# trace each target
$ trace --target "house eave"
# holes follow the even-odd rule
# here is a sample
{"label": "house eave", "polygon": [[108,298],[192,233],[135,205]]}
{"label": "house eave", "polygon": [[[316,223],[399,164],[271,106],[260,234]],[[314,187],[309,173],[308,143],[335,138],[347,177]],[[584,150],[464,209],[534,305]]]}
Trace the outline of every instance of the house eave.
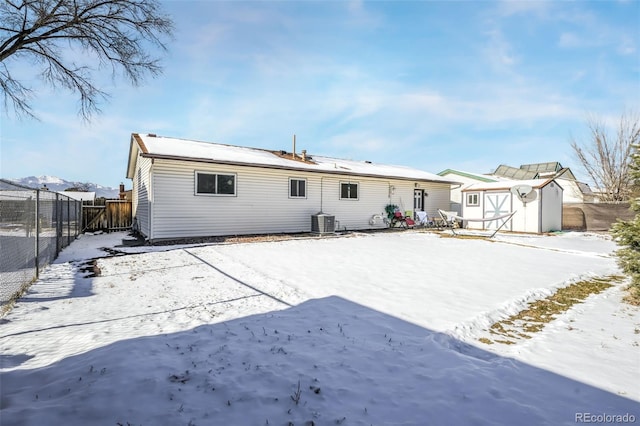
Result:
{"label": "house eave", "polygon": [[187,157],[157,154],[151,154],[142,152],[141,156],[147,158],[174,161],[181,161],[201,163],[227,165],[279,170],[287,170],[291,171],[346,176],[352,176],[382,179],[389,179],[409,181],[418,181],[445,184],[446,185],[455,185],[460,183],[458,182],[443,180],[436,180],[419,177],[413,177],[389,175],[372,174],[362,173],[357,173],[345,171],[336,171],[323,169],[319,170],[292,166],[288,166],[230,161],[226,160],[222,161],[209,158]]}

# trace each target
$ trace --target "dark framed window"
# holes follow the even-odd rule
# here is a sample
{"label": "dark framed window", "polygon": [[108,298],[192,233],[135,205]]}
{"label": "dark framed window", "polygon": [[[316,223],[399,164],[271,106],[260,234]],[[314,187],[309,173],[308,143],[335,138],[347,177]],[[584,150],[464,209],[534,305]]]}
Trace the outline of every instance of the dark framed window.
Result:
{"label": "dark framed window", "polygon": [[340,182],[340,199],[346,199],[357,200],[359,196],[359,183],[344,182]]}
{"label": "dark framed window", "polygon": [[211,195],[232,196],[236,195],[236,174],[220,174],[212,173],[196,172],[196,195]]}
{"label": "dark framed window", "polygon": [[467,200],[466,198],[467,204],[467,206],[479,206],[479,194],[477,193],[470,193],[468,194],[467,195]]}
{"label": "dark framed window", "polygon": [[290,178],[289,181],[289,198],[306,198],[306,179],[302,179]]}

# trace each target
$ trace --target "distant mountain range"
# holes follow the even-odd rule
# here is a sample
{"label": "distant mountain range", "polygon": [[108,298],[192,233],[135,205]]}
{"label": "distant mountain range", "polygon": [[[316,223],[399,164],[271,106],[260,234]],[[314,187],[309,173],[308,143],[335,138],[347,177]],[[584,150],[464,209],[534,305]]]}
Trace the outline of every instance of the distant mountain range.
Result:
{"label": "distant mountain range", "polygon": [[12,182],[33,188],[40,189],[46,186],[51,191],[59,191],[61,192],[69,188],[76,188],[80,187],[90,192],[96,192],[96,197],[115,198],[119,198],[119,189],[86,182],[77,182],[69,181],[53,176],[30,176],[24,178],[14,179],[10,179]]}

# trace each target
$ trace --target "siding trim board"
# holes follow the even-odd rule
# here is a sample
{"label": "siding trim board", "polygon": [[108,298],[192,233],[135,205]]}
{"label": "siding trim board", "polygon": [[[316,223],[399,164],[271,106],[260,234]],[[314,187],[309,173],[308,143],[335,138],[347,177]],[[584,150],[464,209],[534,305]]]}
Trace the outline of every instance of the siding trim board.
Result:
{"label": "siding trim board", "polygon": [[[241,162],[227,161],[223,161],[206,158],[190,158],[166,155],[148,154],[143,153],[142,157],[154,159],[185,161],[189,162],[213,164],[230,165],[246,167],[253,167],[263,169],[271,169],[292,171],[304,173],[314,173],[336,175],[363,177],[382,179],[393,179],[417,182],[431,182],[431,181],[400,176],[387,175],[383,176],[374,174],[358,173],[352,173],[340,170],[335,171],[325,170],[316,170],[284,166],[272,165],[253,164]],[[435,183],[458,184],[455,182],[448,182],[432,181]]]}

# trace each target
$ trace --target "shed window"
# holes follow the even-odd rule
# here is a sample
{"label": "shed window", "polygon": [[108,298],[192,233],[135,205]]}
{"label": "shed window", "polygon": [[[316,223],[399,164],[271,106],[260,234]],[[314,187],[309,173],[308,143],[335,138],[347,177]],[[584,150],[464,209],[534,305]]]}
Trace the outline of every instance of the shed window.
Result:
{"label": "shed window", "polygon": [[232,174],[216,174],[196,172],[196,195],[229,195],[233,196],[236,195],[236,175]]}
{"label": "shed window", "polygon": [[359,183],[341,182],[340,185],[340,199],[353,199],[358,200],[358,189]]}
{"label": "shed window", "polygon": [[471,193],[467,194],[467,206],[479,206],[479,194],[477,193]]}
{"label": "shed window", "polygon": [[289,194],[290,198],[306,198],[306,179],[297,179],[291,178],[289,181],[290,192]]}

